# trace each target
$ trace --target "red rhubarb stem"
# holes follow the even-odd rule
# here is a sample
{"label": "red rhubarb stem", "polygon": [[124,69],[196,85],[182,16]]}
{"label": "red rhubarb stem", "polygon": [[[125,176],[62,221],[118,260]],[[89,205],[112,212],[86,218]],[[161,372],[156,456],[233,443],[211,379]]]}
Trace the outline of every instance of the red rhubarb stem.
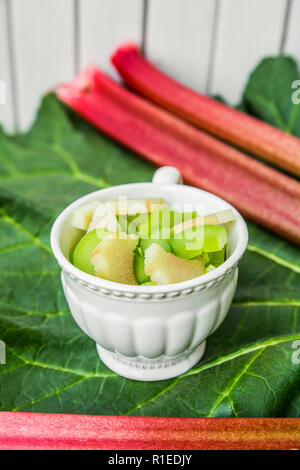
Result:
{"label": "red rhubarb stem", "polygon": [[159,70],[150,62],[142,57],[136,45],[132,43],[127,43],[117,48],[111,59],[124,81],[131,87],[154,102],[201,128],[255,155],[259,156],[272,163],[300,177],[300,139],[246,114],[209,97],[194,91],[176,81]]}
{"label": "red rhubarb stem", "polygon": [[180,119],[160,109],[123,88],[94,67],[90,67],[70,84],[60,86],[57,91],[58,97],[99,129],[158,166],[167,165],[176,166],[182,174],[186,182],[214,193],[227,200],[240,210],[244,215],[295,242],[300,244],[300,183],[263,164],[248,157],[237,150],[196,129]]}
{"label": "red rhubarb stem", "polygon": [[0,450],[41,449],[56,450],[80,450],[84,449],[99,450],[193,450],[199,449],[216,450],[228,449],[235,450],[255,450],[260,449],[277,450],[300,449],[300,419],[294,418],[183,418],[101,416],[29,413],[13,412],[0,412]]}

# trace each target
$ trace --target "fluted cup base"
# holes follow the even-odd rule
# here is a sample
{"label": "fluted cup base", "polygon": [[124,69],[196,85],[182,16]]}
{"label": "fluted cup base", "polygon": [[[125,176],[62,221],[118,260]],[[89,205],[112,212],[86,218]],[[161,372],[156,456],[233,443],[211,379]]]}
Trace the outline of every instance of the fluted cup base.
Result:
{"label": "fluted cup base", "polygon": [[184,373],[190,369],[201,360],[206,348],[206,341],[204,341],[197,347],[190,352],[186,352],[175,357],[170,357],[164,356],[159,358],[151,359],[140,357],[137,358],[124,356],[118,353],[111,352],[96,344],[97,351],[102,362],[110,369],[119,375],[129,379],[141,381],[155,381],[164,380],[176,377]]}

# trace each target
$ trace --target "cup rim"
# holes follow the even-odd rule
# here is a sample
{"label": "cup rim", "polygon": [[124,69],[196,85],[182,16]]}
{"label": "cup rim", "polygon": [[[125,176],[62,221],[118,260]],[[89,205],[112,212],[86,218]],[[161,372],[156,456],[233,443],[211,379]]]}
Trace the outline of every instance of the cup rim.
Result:
{"label": "cup rim", "polygon": [[235,217],[235,221],[238,225],[238,240],[233,252],[225,262],[212,271],[203,275],[183,282],[158,286],[147,286],[123,284],[103,279],[84,272],[75,267],[63,254],[59,244],[59,238],[61,229],[64,222],[76,208],[97,198],[100,194],[117,193],[120,188],[133,190],[132,198],[134,195],[134,190],[138,187],[152,187],[158,185],[152,182],[146,183],[136,183],[124,184],[98,190],[87,194],[79,198],[70,204],[58,215],[53,224],[51,231],[50,240],[51,248],[58,263],[62,269],[83,285],[90,285],[94,290],[101,289],[110,293],[117,292],[135,295],[142,294],[166,294],[174,292],[189,290],[199,287],[212,284],[221,279],[235,267],[245,251],[248,243],[248,232],[246,224],[240,213],[229,203],[225,200],[207,191],[197,188],[185,185],[171,184],[164,184],[158,186],[177,192],[187,188],[191,191],[196,191],[199,193],[205,194],[214,199],[224,202],[233,210]]}

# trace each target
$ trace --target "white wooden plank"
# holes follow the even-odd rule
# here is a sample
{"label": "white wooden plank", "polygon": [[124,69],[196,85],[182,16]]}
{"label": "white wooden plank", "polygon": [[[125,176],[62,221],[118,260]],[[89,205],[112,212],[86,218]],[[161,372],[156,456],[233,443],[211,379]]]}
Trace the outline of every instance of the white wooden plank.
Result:
{"label": "white wooden plank", "polygon": [[239,101],[249,73],[258,62],[265,56],[279,53],[281,39],[282,35],[286,4],[286,0],[233,0],[227,1],[221,0],[219,12],[215,61],[210,93],[220,94],[231,103],[235,104]]}
{"label": "white wooden plank", "polygon": [[289,21],[287,27],[288,27],[286,35],[286,41],[284,47],[284,53],[294,56],[298,61],[300,66],[300,4],[299,0],[292,0],[291,7],[289,15]]}
{"label": "white wooden plank", "polygon": [[0,123],[7,131],[15,131],[14,119],[12,87],[11,66],[9,56],[9,52],[7,20],[6,4],[5,0],[0,0],[0,77],[2,93],[3,93],[3,88],[5,88],[5,100],[2,100],[0,95]]}
{"label": "white wooden plank", "polygon": [[16,76],[16,88],[18,104],[18,121],[21,129],[27,128],[31,123],[41,96],[58,82],[70,79],[74,74],[74,10],[73,0],[10,0],[11,4],[13,35],[13,41]]}
{"label": "white wooden plank", "polygon": [[199,91],[206,91],[212,42],[215,8],[216,4],[215,0],[191,0],[187,1],[181,0],[149,0],[148,8],[145,50],[147,57],[155,63],[164,71],[183,83]]}
{"label": "white wooden plank", "polygon": [[118,76],[109,59],[111,54],[117,45],[128,40],[133,41],[140,45],[142,40],[143,12],[143,8],[144,4],[143,0],[79,0],[79,66],[82,68],[90,63],[94,63],[98,65],[107,73],[118,79]]}

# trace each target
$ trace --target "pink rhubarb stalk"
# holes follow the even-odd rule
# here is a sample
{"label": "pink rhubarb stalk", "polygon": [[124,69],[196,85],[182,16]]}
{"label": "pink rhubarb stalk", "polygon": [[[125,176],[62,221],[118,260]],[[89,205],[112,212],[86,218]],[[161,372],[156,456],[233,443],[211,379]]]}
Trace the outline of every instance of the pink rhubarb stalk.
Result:
{"label": "pink rhubarb stalk", "polygon": [[221,449],[240,450],[255,450],[259,449],[272,450],[300,449],[300,419],[294,418],[184,418],[99,416],[10,412],[0,412],[0,450],[7,450],[40,450],[99,450],[196,450],[200,449],[213,450]]}
{"label": "pink rhubarb stalk", "polygon": [[58,97],[99,129],[127,147],[159,166],[166,165],[176,166],[182,174],[186,182],[216,194],[232,203],[247,217],[300,245],[300,183],[293,179],[274,170],[207,134],[198,130],[189,124],[137,96],[123,88],[95,67],[91,66],[69,84],[60,85],[57,90]]}
{"label": "pink rhubarb stalk", "polygon": [[117,48],[111,59],[124,81],[131,87],[154,102],[201,128],[225,140],[294,174],[300,176],[300,139],[246,114],[209,97],[194,91],[176,81],[159,70],[150,62],[142,57],[136,45],[132,43],[127,43]]}

